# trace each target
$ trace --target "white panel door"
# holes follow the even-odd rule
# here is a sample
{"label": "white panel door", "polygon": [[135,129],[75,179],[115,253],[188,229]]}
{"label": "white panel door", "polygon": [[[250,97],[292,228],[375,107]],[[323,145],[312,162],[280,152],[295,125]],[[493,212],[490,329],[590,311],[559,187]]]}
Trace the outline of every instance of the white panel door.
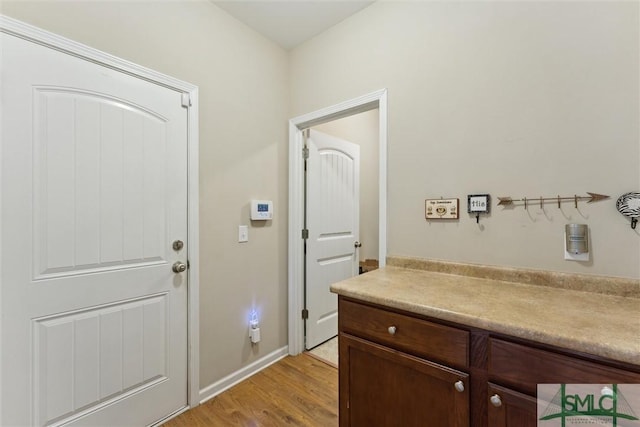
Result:
{"label": "white panel door", "polygon": [[356,246],[359,236],[359,185],[360,147],[356,144],[330,136],[311,129],[307,142],[309,157],[307,163],[307,198],[306,215],[309,234],[306,244],[306,307],[308,311],[308,318],[305,323],[306,333],[305,346],[310,349],[337,335],[337,296],[329,291],[330,285],[358,274],[358,252]]}
{"label": "white panel door", "polygon": [[187,274],[172,272],[173,262],[187,262],[186,249],[174,250],[171,242],[187,238],[187,110],[181,106],[181,93],[65,53],[6,34],[1,34],[2,86],[1,207],[2,413],[1,426],[87,425],[140,426],[152,423],[187,405]]}

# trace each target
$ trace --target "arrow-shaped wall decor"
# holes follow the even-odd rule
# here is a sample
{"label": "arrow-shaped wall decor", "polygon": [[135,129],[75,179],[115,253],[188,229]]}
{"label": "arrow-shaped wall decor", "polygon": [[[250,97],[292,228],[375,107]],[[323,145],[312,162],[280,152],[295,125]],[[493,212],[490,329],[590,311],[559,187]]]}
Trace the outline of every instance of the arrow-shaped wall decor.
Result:
{"label": "arrow-shaped wall decor", "polygon": [[573,200],[576,209],[578,206],[578,201],[585,200],[589,203],[610,198],[608,197],[610,196],[587,192],[588,196],[580,196],[576,195],[567,197],[563,197],[559,196],[555,197],[547,197],[529,198],[525,197],[521,199],[514,199],[510,197],[498,197],[498,206],[502,205],[507,206],[512,205],[517,202],[522,202],[526,210],[529,204],[539,204],[541,209],[544,203],[553,202],[557,202],[557,207],[560,208],[562,201]]}

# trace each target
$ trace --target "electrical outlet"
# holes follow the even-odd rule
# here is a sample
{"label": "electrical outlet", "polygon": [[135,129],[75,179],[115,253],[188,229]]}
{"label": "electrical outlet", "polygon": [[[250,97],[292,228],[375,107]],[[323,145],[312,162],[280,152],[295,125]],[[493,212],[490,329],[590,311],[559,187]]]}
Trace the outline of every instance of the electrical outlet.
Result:
{"label": "electrical outlet", "polygon": [[257,328],[253,329],[255,328],[250,329],[250,335],[249,333],[250,340],[252,344],[256,344],[260,342],[261,338],[260,333],[260,329],[258,326]]}
{"label": "electrical outlet", "polygon": [[590,257],[589,252],[578,254],[573,254],[567,251],[566,234],[563,236],[564,248],[564,258],[565,260],[574,261],[589,261]]}

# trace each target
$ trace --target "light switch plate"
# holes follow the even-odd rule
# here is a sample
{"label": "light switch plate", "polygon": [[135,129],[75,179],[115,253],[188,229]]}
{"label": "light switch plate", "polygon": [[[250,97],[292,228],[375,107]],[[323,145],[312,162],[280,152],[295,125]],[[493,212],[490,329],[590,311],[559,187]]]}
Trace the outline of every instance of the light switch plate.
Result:
{"label": "light switch plate", "polygon": [[459,219],[459,198],[453,198],[451,199],[425,199],[425,219]]}
{"label": "light switch plate", "polygon": [[248,226],[246,225],[240,225],[238,231],[238,241],[239,243],[248,242]]}

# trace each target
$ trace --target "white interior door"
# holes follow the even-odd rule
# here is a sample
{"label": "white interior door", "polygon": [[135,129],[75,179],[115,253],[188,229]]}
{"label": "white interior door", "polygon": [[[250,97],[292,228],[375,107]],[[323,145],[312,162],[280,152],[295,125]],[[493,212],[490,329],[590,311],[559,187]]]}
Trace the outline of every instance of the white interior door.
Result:
{"label": "white interior door", "polygon": [[307,198],[306,215],[309,234],[306,244],[306,307],[308,311],[308,317],[306,321],[306,348],[310,349],[337,335],[337,296],[329,291],[330,285],[358,274],[358,254],[356,243],[359,239],[359,197],[360,147],[356,144],[324,134],[311,129],[307,142],[309,153],[307,164]]}
{"label": "white interior door", "polygon": [[[1,229],[1,302],[2,318],[1,425],[98,425],[119,426],[148,425],[187,405],[187,273],[173,273],[173,262],[187,263],[187,110],[181,106],[181,93],[8,34],[0,34],[2,62]],[[186,242],[182,250],[173,250],[172,241]]]}

